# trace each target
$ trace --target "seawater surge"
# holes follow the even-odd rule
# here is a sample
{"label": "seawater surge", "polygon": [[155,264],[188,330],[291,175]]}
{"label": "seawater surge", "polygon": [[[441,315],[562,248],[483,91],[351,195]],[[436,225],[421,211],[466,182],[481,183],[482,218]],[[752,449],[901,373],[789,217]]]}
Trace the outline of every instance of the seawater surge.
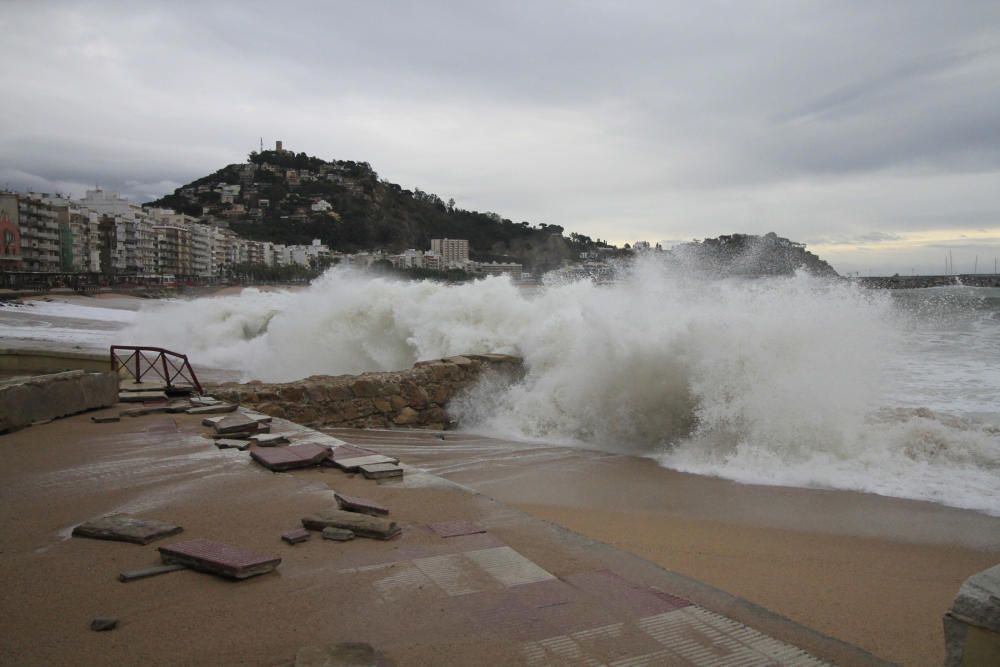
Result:
{"label": "seawater surge", "polygon": [[[297,293],[244,290],[241,295],[162,303],[141,311],[125,337],[184,351],[199,363],[242,370],[248,380],[287,381],[311,375],[406,369],[419,360],[468,353],[500,352],[524,357],[527,376],[515,383],[484,381],[448,408],[467,429],[504,437],[539,440],[651,456],[670,468],[753,483],[851,489],[965,507],[1000,515],[1000,418],[995,408],[970,410],[960,387],[936,392],[937,373],[954,373],[948,359],[970,372],[983,360],[968,351],[969,339],[953,350],[932,318],[891,294],[806,277],[744,281],[706,281],[665,273],[661,267],[640,264],[620,284],[604,286],[575,282],[526,291],[499,277],[462,285],[392,281],[335,269]],[[957,309],[970,320],[963,332],[987,343],[1000,333],[1000,322],[981,309]],[[975,388],[979,409],[1000,397],[1000,379],[986,375]]]}

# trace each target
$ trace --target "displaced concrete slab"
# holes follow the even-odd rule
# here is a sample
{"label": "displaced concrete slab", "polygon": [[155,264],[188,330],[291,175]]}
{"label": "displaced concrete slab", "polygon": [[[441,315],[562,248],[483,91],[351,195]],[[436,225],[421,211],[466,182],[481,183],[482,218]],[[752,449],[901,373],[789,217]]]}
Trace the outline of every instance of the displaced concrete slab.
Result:
{"label": "displaced concrete slab", "polygon": [[465,520],[454,520],[443,522],[435,523],[428,526],[432,531],[440,537],[445,538],[484,533],[486,532],[485,528],[474,522]]}
{"label": "displaced concrete slab", "polygon": [[364,498],[335,493],[335,498],[341,510],[348,511],[376,516],[384,516],[389,514],[389,509],[375,502]]}
{"label": "displaced concrete slab", "polygon": [[287,434],[254,434],[249,437],[249,440],[258,446],[263,447],[272,447],[290,443],[286,435]]}
{"label": "displaced concrete slab", "polygon": [[402,478],[404,474],[403,468],[395,464],[389,463],[375,463],[377,464],[362,465],[359,469],[366,479],[372,479],[377,480],[395,478]]}
{"label": "displaced concrete slab", "polygon": [[139,382],[127,381],[121,381],[119,384],[119,392],[136,392],[165,391],[167,387],[166,383],[154,381]]}
{"label": "displaced concrete slab", "polygon": [[379,453],[372,450],[351,445],[343,444],[335,447],[333,451],[332,460],[338,460],[356,458],[367,456],[377,455]]}
{"label": "displaced concrete slab", "polygon": [[215,443],[217,448],[222,449],[236,449],[242,451],[247,450],[250,446],[250,441],[246,440],[241,440],[229,438],[219,438]]}
{"label": "displaced concrete slab", "polygon": [[257,431],[259,427],[258,422],[239,413],[235,413],[227,416],[215,423],[214,427],[217,433],[221,434],[242,432]]}
{"label": "displaced concrete slab", "polygon": [[120,421],[120,417],[116,415],[110,415],[106,416],[94,416],[90,419],[95,423],[103,424],[104,423],[114,423]]}
{"label": "displaced concrete slab", "polygon": [[74,528],[72,535],[78,537],[127,542],[144,545],[161,538],[180,533],[183,529],[179,526],[152,519],[143,519],[127,514],[122,513],[107,516],[83,523]]}
{"label": "displaced concrete slab", "polygon": [[273,571],[281,561],[280,557],[260,554],[247,549],[205,539],[197,539],[176,543],[158,548],[164,564],[179,564],[200,571],[235,579],[244,579]]}
{"label": "displaced concrete slab", "polygon": [[304,528],[300,528],[285,532],[281,536],[282,540],[289,544],[297,544],[309,540],[311,533]]}
{"label": "displaced concrete slab", "polygon": [[205,406],[191,407],[185,411],[189,414],[197,415],[210,414],[223,414],[233,412],[238,408],[238,404],[223,404],[219,403]]}
{"label": "displaced concrete slab", "polygon": [[184,565],[172,564],[152,567],[120,573],[118,578],[120,582],[125,583],[141,579],[157,576],[168,573],[187,569]]}
{"label": "displaced concrete slab", "polygon": [[328,527],[347,529],[359,536],[376,539],[387,540],[400,534],[401,530],[394,521],[357,513],[340,510],[330,510],[301,518],[304,528],[312,530],[322,530]]}
{"label": "displaced concrete slab", "polygon": [[120,392],[118,398],[119,402],[135,402],[156,401],[161,400],[165,402],[168,399],[166,393],[162,391],[132,391],[130,392]]}
{"label": "displaced concrete slab", "polygon": [[224,403],[220,400],[210,396],[195,396],[190,399],[190,405],[193,407],[199,407],[216,405]]}
{"label": "displaced concrete slab", "polygon": [[336,466],[348,471],[357,471],[361,466],[386,463],[393,464],[398,463],[398,458],[377,454],[358,457],[335,459]]}
{"label": "displaced concrete slab", "polygon": [[351,530],[329,526],[323,529],[321,533],[322,538],[325,539],[335,541],[348,541],[354,539],[355,533]]}
{"label": "displaced concrete slab", "polygon": [[272,417],[268,415],[256,412],[251,411],[247,411],[242,414],[262,424],[270,424],[272,421]]}
{"label": "displaced concrete slab", "polygon": [[206,426],[213,428],[226,417],[224,414],[223,416],[207,417],[202,419],[201,425]]}
{"label": "displaced concrete slab", "polygon": [[329,456],[330,449],[314,444],[308,443],[306,444],[277,448],[257,449],[251,450],[251,457],[260,464],[272,471],[283,471],[293,469],[309,467],[316,465]]}

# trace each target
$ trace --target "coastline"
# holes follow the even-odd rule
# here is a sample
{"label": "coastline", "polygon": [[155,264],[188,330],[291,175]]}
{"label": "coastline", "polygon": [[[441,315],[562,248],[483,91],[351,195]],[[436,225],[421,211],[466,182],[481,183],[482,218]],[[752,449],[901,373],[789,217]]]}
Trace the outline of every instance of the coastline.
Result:
{"label": "coastline", "polygon": [[443,443],[433,434],[336,430],[326,431],[349,442],[383,441],[383,450],[536,516],[726,591],[835,638],[854,644],[884,659],[907,665],[941,665],[945,653],[941,618],[966,577],[1000,562],[1000,518],[944,506],[853,492],[747,485],[663,469],[650,460],[561,447],[498,441],[476,435],[448,432]]}

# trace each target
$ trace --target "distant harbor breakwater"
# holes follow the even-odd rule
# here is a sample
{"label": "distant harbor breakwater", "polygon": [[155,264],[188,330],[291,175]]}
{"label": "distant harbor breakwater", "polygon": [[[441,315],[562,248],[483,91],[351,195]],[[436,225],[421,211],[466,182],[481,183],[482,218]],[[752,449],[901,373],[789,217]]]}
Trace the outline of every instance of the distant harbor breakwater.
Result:
{"label": "distant harbor breakwater", "polygon": [[523,374],[523,359],[509,355],[495,354],[475,355],[471,354],[418,362],[410,370],[364,373],[359,375],[315,376],[289,383],[225,383],[209,387],[210,393],[217,398],[246,405],[270,415],[313,427],[338,426],[365,428],[403,427],[444,430],[453,422],[446,409],[449,401],[487,373],[498,374],[514,380]]}
{"label": "distant harbor breakwater", "polygon": [[1000,287],[1000,274],[967,274],[963,275],[939,276],[907,276],[875,277],[861,277],[857,279],[858,283],[865,287],[889,289],[909,289],[960,285],[968,287]]}

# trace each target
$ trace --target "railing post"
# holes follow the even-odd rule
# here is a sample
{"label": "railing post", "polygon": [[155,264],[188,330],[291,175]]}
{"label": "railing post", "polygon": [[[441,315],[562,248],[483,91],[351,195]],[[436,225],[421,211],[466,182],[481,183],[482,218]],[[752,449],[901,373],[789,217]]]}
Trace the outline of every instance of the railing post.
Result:
{"label": "railing post", "polygon": [[138,350],[135,351],[136,363],[136,369],[135,373],[136,383],[141,383],[141,375],[140,364],[141,352]]}
{"label": "railing post", "polygon": [[165,352],[160,352],[159,355],[162,362],[165,383],[168,388],[171,386],[171,380],[170,375],[167,369],[167,361]]}

